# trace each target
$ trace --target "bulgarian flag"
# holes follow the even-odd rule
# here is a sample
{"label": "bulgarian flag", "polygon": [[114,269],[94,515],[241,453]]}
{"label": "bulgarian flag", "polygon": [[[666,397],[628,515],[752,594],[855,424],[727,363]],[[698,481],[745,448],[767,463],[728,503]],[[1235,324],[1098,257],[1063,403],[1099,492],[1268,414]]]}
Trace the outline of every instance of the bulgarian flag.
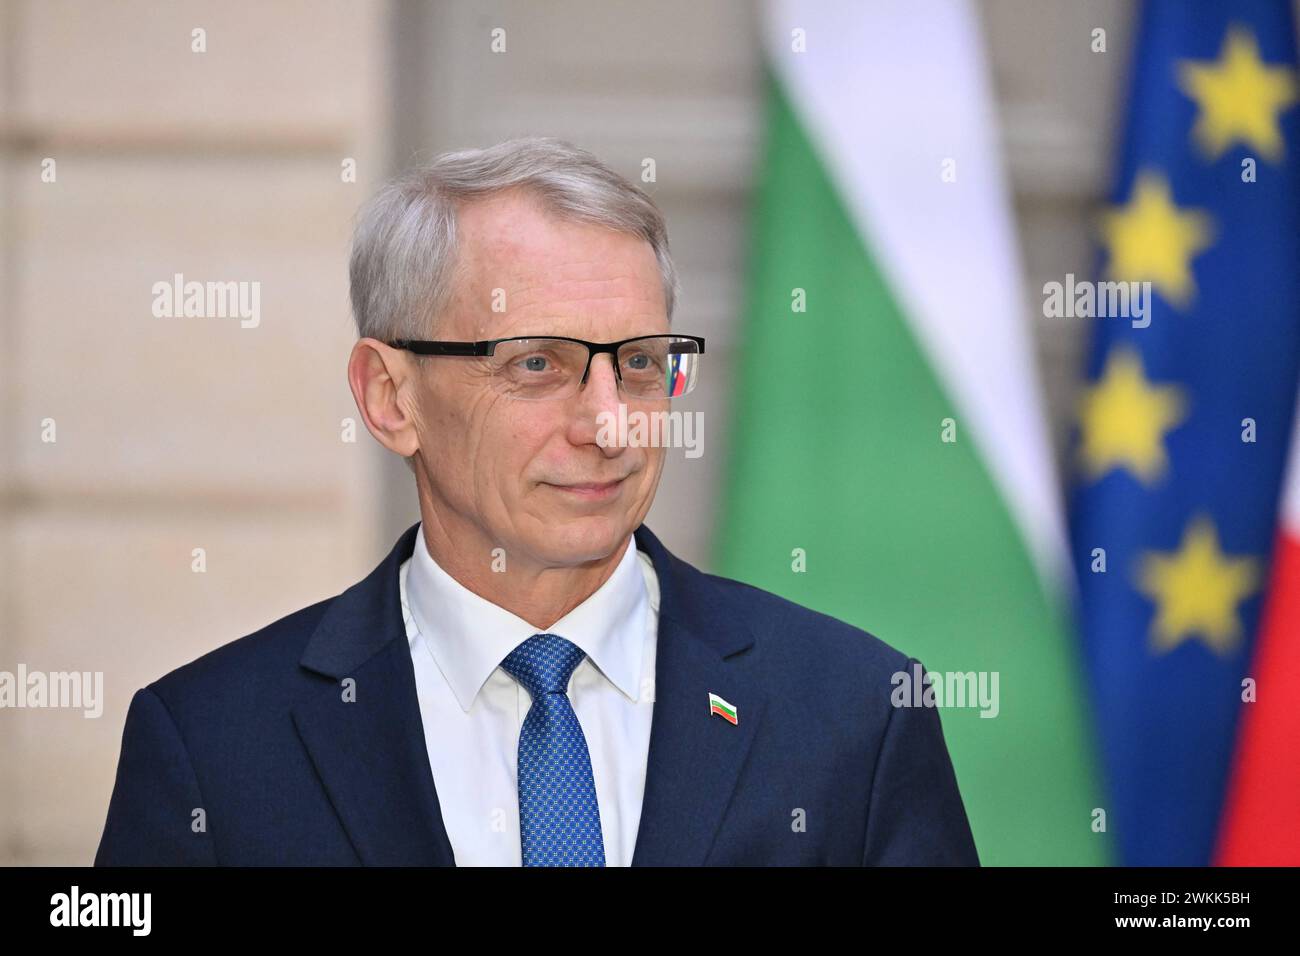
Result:
{"label": "bulgarian flag", "polygon": [[738,715],[735,707],[720,697],[710,692],[709,698],[710,710],[710,715],[717,714],[721,716],[733,724],[738,724]]}
{"label": "bulgarian flag", "polygon": [[1252,700],[1244,704],[1215,861],[1219,865],[1300,866],[1300,708],[1295,691],[1300,682],[1300,411],[1298,407],[1292,439],[1278,535],[1261,626],[1248,676],[1253,683]]}
{"label": "bulgarian flag", "polygon": [[767,69],[766,133],[753,212],[747,307],[738,336],[738,387],[716,565],[720,571],[862,627],[937,672],[997,673],[997,716],[981,719],[979,707],[945,708],[940,717],[982,862],[992,864],[1097,864],[1111,861],[1078,650],[1067,627],[1068,583],[1064,524],[1035,375],[1014,232],[997,144],[997,122],[977,19],[970,3],[923,0],[805,4],[783,0],[765,6],[763,24]]}

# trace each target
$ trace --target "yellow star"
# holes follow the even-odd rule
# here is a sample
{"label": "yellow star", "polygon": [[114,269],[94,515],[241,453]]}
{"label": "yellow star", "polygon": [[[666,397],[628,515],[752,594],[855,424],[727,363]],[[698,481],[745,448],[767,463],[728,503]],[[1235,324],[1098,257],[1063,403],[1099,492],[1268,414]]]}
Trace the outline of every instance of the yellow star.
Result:
{"label": "yellow star", "polygon": [[1243,633],[1237,610],[1238,604],[1258,588],[1260,579],[1259,563],[1255,558],[1226,556],[1220,550],[1215,526],[1208,517],[1198,516],[1186,528],[1179,550],[1171,554],[1148,552],[1143,557],[1138,576],[1138,587],[1158,605],[1151,632],[1156,652],[1167,652],[1189,637],[1198,636],[1214,651],[1226,654],[1233,649]]}
{"label": "yellow star", "polygon": [[1082,465],[1089,478],[1098,479],[1114,467],[1125,467],[1140,481],[1149,485],[1163,475],[1168,462],[1163,442],[1165,433],[1185,419],[1187,403],[1182,389],[1175,386],[1150,384],[1145,377],[1140,357],[1132,348],[1120,345],[1111,349],[1100,378],[1084,392],[1079,407],[1081,434],[1080,456]]}
{"label": "yellow star", "polygon": [[1211,243],[1211,218],[1200,210],[1181,210],[1173,204],[1168,183],[1158,172],[1144,171],[1137,176],[1127,205],[1115,208],[1103,214],[1101,222],[1102,238],[1109,251],[1108,278],[1121,281],[1151,281],[1167,300],[1181,308],[1188,303],[1195,289],[1189,260]]}
{"label": "yellow star", "polygon": [[1279,113],[1293,105],[1297,100],[1296,83],[1293,71],[1283,66],[1269,66],[1262,62],[1254,36],[1249,30],[1236,25],[1226,33],[1218,61],[1181,61],[1178,70],[1179,87],[1198,105],[1198,116],[1193,133],[1212,161],[1236,141],[1252,146],[1266,159],[1277,161],[1283,155],[1284,143],[1279,126]]}

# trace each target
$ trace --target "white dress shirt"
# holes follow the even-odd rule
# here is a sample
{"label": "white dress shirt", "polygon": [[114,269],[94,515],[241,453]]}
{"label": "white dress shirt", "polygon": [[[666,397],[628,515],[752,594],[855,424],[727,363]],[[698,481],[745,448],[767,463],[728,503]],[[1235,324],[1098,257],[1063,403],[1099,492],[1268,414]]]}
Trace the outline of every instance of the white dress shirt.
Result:
{"label": "white dress shirt", "polygon": [[570,678],[568,695],[583,731],[591,758],[607,866],[630,866],[640,819],[653,708],[659,589],[652,561],[630,541],[618,566],[600,588],[549,628],[540,629],[467,589],[438,565],[427,551],[421,524],[411,558],[401,564],[399,579],[402,605],[429,759],[444,823],[458,866],[520,866],[522,862],[517,773],[518,737],[532,701],[529,692],[498,665],[517,646],[536,633],[556,633],[587,653]]}

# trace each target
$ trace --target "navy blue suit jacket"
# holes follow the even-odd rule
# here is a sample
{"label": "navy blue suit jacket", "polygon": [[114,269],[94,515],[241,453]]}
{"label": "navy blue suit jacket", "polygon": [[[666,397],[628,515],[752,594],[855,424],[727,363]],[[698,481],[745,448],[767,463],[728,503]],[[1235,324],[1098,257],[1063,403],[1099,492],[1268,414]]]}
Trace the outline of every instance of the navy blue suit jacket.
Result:
{"label": "navy blue suit jacket", "polygon": [[[892,707],[891,674],[911,670],[912,660],[860,629],[745,584],[704,573],[673,556],[643,524],[635,533],[636,545],[653,559],[661,590],[654,705],[646,781],[633,865],[841,865],[978,864],[977,854],[935,707]],[[398,568],[412,552],[418,525],[410,527],[374,572],[338,596],[307,607],[184,665],[135,693],[127,714],[117,775],[95,865],[455,865],[428,757],[400,604]],[[738,708],[737,725],[709,712],[710,692]],[[345,702],[341,680],[355,680],[355,700]]]}

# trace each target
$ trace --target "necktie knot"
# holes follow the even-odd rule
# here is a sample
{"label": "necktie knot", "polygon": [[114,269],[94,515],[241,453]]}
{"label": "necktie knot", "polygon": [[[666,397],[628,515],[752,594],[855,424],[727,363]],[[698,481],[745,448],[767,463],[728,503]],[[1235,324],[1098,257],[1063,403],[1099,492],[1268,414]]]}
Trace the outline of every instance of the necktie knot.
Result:
{"label": "necktie knot", "polygon": [[540,633],[529,638],[516,647],[502,662],[501,667],[527,689],[535,700],[548,693],[565,693],[572,673],[586,655],[580,648],[561,636],[549,633]]}

